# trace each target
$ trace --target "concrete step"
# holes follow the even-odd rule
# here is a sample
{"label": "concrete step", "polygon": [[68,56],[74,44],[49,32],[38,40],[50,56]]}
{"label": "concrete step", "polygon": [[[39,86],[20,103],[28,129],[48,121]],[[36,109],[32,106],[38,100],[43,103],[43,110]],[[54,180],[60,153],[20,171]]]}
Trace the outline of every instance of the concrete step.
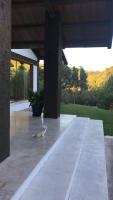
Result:
{"label": "concrete step", "polygon": [[74,168],[78,168],[79,161],[84,143],[88,127],[89,122],[89,118],[75,118],[70,124],[69,126],[64,132],[47,154],[37,166],[22,186],[17,192],[12,199],[13,200],[64,200],[69,189],[70,182],[72,179]]}
{"label": "concrete step", "polygon": [[90,119],[89,125],[88,132],[87,132],[84,144],[79,162],[78,167],[76,170],[74,170],[72,183],[69,191],[67,195],[66,200],[108,200],[108,193],[107,182],[106,167],[105,152],[104,145],[104,141],[103,126],[101,121],[91,120]]}
{"label": "concrete step", "polygon": [[47,154],[37,166],[22,186],[17,192],[11,200],[71,200],[108,200],[107,176],[106,173],[106,163],[105,156],[104,141],[103,126],[102,121],[92,120],[85,118],[80,118],[76,117],[70,124],[68,128],[64,132]]}

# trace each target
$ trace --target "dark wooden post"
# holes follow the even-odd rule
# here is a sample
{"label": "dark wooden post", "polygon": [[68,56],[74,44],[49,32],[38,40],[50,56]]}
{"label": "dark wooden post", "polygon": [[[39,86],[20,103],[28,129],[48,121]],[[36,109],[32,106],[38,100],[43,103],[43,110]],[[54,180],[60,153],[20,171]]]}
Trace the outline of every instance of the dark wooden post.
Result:
{"label": "dark wooden post", "polygon": [[30,65],[30,75],[29,88],[31,90],[33,90],[33,65]]}
{"label": "dark wooden post", "polygon": [[50,16],[47,12],[46,14],[45,35],[45,61],[44,66],[45,64],[44,71],[44,84],[45,96],[45,100],[44,111],[45,117],[50,118],[56,118],[60,116],[60,87],[61,83],[60,78],[61,80],[61,75],[60,71],[61,71],[60,67],[61,41],[61,19],[59,13],[55,13],[55,15],[54,16]]}
{"label": "dark wooden post", "polygon": [[10,94],[9,96],[10,90],[9,86],[10,84],[10,61],[11,43],[11,0],[0,0],[0,162],[4,160],[9,154],[9,144],[10,144],[9,140],[9,136],[10,118],[10,112],[9,108],[10,98]]}

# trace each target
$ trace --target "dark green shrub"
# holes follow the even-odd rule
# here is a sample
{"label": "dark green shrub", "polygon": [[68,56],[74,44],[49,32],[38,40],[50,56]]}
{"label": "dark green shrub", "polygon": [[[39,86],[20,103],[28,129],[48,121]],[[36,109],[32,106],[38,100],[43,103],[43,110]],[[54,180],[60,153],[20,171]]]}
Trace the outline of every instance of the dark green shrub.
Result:
{"label": "dark green shrub", "polygon": [[62,90],[62,96],[61,101],[66,104],[71,103],[73,103],[73,99],[74,101],[72,93],[70,91]]}
{"label": "dark green shrub", "polygon": [[62,93],[62,102],[65,103],[71,103],[76,104],[87,105],[96,106],[97,102],[97,95],[96,91],[91,91],[85,90],[73,92],[71,91],[65,91],[65,89]]}
{"label": "dark green shrub", "polygon": [[69,103],[85,105],[94,106],[98,106],[99,108],[110,109],[112,106],[113,108],[113,76],[111,76],[108,81],[107,81],[103,87],[96,90],[90,90],[92,91],[84,90],[74,92],[70,91],[63,91],[62,100],[65,103]]}
{"label": "dark green shrub", "polygon": [[110,108],[113,103],[113,76],[111,76],[108,81],[107,81],[103,87],[103,88],[100,89],[98,93],[98,104],[97,105],[99,108],[110,109]]}
{"label": "dark green shrub", "polygon": [[97,105],[99,108],[110,109],[110,108],[113,103],[113,93],[110,92],[110,94],[108,91],[104,90],[100,93],[100,96],[98,100],[98,104]]}

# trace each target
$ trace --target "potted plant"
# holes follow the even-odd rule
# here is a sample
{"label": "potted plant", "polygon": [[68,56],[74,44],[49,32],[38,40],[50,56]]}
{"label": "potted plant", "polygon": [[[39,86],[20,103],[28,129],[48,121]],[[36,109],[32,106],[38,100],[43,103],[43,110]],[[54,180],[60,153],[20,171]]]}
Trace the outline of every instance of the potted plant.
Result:
{"label": "potted plant", "polygon": [[44,91],[42,90],[39,92],[37,92],[29,91],[29,98],[28,99],[30,103],[30,105],[32,108],[33,116],[41,116],[42,111],[44,104]]}

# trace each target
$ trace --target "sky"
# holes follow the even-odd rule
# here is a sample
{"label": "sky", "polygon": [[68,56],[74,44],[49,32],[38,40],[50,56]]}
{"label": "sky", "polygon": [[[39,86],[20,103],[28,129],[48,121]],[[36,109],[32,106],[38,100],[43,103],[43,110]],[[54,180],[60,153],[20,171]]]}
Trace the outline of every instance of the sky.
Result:
{"label": "sky", "polygon": [[94,71],[103,71],[105,68],[113,66],[113,49],[101,48],[67,48],[69,49],[65,49],[64,52],[68,62],[69,67],[70,66],[74,66],[78,67],[79,66],[83,66],[85,70]]}

